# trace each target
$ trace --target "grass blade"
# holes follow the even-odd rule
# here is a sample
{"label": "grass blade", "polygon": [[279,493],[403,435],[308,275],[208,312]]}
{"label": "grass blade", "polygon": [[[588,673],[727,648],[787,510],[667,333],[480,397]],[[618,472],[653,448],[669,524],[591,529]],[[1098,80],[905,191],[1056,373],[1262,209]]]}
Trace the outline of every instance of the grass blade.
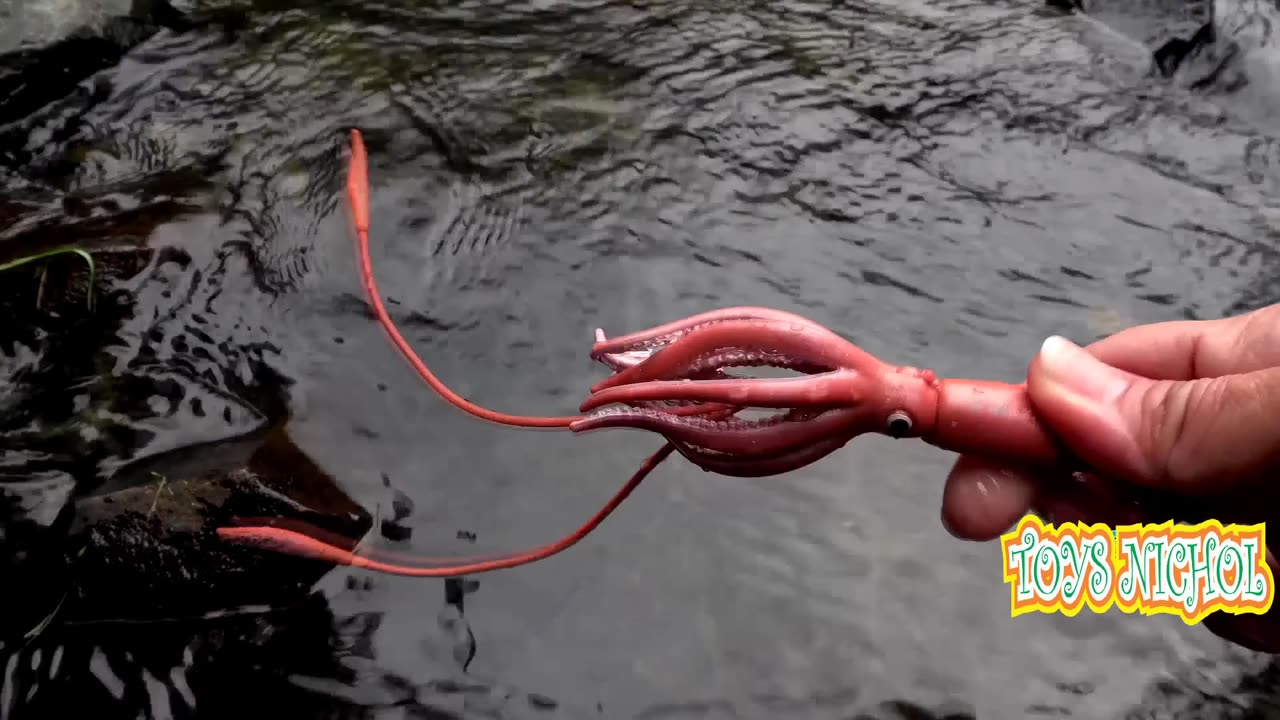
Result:
{"label": "grass blade", "polygon": [[76,254],[84,260],[88,268],[89,277],[86,298],[87,307],[92,311],[96,273],[96,264],[94,258],[86,251],[77,247],[66,246],[52,249],[31,255],[20,257],[4,263],[0,263],[0,272],[12,269],[55,256],[67,254]]}

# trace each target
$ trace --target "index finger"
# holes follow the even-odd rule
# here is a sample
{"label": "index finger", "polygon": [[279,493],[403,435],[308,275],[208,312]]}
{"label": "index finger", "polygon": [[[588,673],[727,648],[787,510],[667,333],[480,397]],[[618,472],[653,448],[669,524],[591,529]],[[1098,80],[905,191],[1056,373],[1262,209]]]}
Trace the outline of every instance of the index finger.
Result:
{"label": "index finger", "polygon": [[1272,305],[1248,313],[1218,320],[1162,322],[1130,328],[1091,344],[1086,349],[1101,361],[1118,368],[1150,379],[1179,381],[1250,372],[1280,365],[1280,305]]}

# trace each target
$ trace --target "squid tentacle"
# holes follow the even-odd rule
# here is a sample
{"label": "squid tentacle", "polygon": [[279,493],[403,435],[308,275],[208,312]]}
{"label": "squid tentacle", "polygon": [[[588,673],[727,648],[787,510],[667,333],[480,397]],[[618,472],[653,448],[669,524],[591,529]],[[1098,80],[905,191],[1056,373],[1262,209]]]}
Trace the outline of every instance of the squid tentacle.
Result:
{"label": "squid tentacle", "polygon": [[849,370],[836,370],[804,377],[736,379],[702,381],[662,380],[613,387],[592,394],[580,406],[580,412],[589,412],[610,404],[640,401],[672,400],[713,402],[742,407],[770,408],[787,407],[830,407],[833,397],[848,396],[848,405],[857,403],[850,388],[855,387],[860,376]]}
{"label": "squid tentacle", "polygon": [[859,350],[830,331],[818,327],[768,320],[727,320],[702,327],[659,351],[642,363],[617,373],[592,387],[593,392],[620,385],[677,377],[707,359],[726,353],[741,353],[745,364],[752,356],[776,358],[780,362],[807,369],[835,370],[843,367],[873,373],[884,367],[883,363]]}
{"label": "squid tentacle", "polygon": [[[633,399],[626,402],[634,407],[680,415],[701,415],[727,411],[736,412],[739,408],[721,404],[710,404],[702,402],[670,398],[660,398],[653,401]],[[596,359],[617,372],[642,362],[650,353],[627,353],[605,354]],[[706,380],[729,380],[733,378],[717,369],[712,369],[693,373],[693,379]],[[598,328],[595,331],[596,342],[605,342],[607,339],[603,330]]]}
{"label": "squid tentacle", "polygon": [[800,315],[770,308],[750,306],[740,306],[703,312],[686,318],[614,338],[610,340],[599,340],[592,349],[592,358],[604,353],[616,353],[651,349],[671,344],[682,337],[703,327],[720,322],[736,320],[774,320],[793,323],[821,329],[820,325]]}
{"label": "squid tentacle", "polygon": [[700,417],[677,417],[664,413],[642,410],[604,411],[573,423],[571,430],[578,433],[625,427],[649,430],[661,434],[670,441],[681,442],[742,457],[763,457],[812,443],[815,437],[836,436],[865,423],[865,413],[856,408],[841,408],[815,414],[794,409],[783,415],[757,420],[750,420],[736,417],[725,420],[712,420]]}
{"label": "squid tentacle", "polygon": [[768,477],[778,475],[798,469],[819,461],[847,444],[857,433],[850,433],[843,436],[835,436],[770,457],[741,457],[711,452],[679,442],[669,442],[682,456],[705,471],[732,477],[749,478]]}

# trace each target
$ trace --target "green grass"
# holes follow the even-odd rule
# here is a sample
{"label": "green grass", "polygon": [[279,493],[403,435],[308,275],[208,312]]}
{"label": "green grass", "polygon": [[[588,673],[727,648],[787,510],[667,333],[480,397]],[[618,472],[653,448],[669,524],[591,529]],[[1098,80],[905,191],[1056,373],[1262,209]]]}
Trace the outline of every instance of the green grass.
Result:
{"label": "green grass", "polygon": [[93,303],[96,266],[93,257],[86,251],[77,247],[65,246],[18,258],[5,263],[0,263],[0,273],[11,269],[59,255],[72,254],[80,256],[85,262],[88,268],[89,277],[86,295],[86,301],[88,308],[92,311]]}

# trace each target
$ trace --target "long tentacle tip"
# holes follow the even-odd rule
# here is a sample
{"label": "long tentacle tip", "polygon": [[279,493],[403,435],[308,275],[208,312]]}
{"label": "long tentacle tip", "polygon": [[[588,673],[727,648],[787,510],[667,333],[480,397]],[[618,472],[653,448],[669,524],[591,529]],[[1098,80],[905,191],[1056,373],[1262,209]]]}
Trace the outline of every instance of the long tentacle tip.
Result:
{"label": "long tentacle tip", "polygon": [[349,162],[347,184],[347,195],[356,231],[360,234],[367,234],[370,226],[367,155],[360,132],[353,128],[351,132],[351,153]]}
{"label": "long tentacle tip", "polygon": [[243,526],[239,527],[220,527],[215,530],[220,540],[250,545],[278,553],[343,565],[352,564],[354,556],[351,552],[298,532],[280,527],[262,526]]}
{"label": "long tentacle tip", "polygon": [[260,536],[256,527],[234,526],[216,528],[215,532],[218,538],[224,541],[246,543],[253,543],[258,541]]}

